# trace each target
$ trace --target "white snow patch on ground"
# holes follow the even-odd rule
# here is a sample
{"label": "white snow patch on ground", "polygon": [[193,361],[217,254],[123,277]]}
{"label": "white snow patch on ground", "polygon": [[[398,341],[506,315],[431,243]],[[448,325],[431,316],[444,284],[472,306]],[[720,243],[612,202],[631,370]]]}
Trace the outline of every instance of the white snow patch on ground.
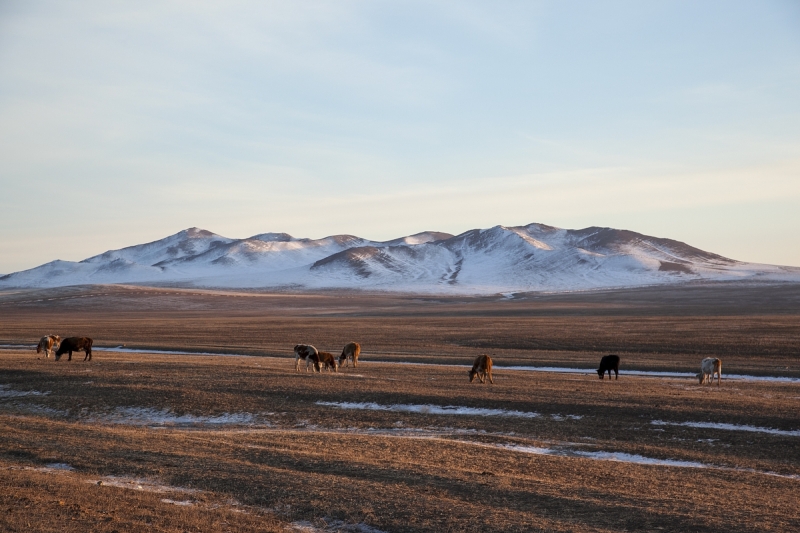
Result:
{"label": "white snow patch on ground", "polygon": [[591,451],[585,451],[566,448],[559,449],[511,444],[494,445],[474,442],[470,444],[486,447],[492,447],[525,453],[565,457],[584,458],[594,460],[611,461],[660,466],[687,468],[698,468],[751,473],[796,480],[800,480],[800,475],[784,474],[747,468],[735,468],[690,461],[648,458],[640,455],[621,452]]}
{"label": "white snow patch on ground", "polygon": [[101,415],[93,416],[91,420],[108,423],[134,425],[159,425],[163,426],[182,425],[251,425],[259,422],[259,417],[251,413],[225,413],[215,416],[200,416],[187,414],[177,415],[167,409],[158,409],[138,407],[116,407],[112,413]]}
{"label": "white snow patch on ground", "polygon": [[650,424],[658,426],[664,426],[668,425],[710,429],[718,429],[732,431],[739,431],[763,433],[785,436],[796,436],[800,437],[800,430],[783,430],[754,426],[723,423],[703,422],[669,422],[658,420],[653,420]]}
{"label": "white snow patch on ground", "polygon": [[189,500],[182,501],[178,501],[166,498],[164,498],[160,500],[161,502],[166,503],[172,504],[178,506],[190,506],[194,505],[194,502]]}
{"label": "white snow patch on ground", "polygon": [[552,420],[556,421],[573,420],[579,420],[583,418],[583,415],[574,415],[568,414],[570,415],[551,414],[550,416]]}
{"label": "white snow patch on ground", "polygon": [[517,417],[526,418],[537,418],[541,414],[534,412],[527,412],[512,410],[467,407],[461,406],[440,406],[428,404],[403,404],[383,405],[371,402],[331,402],[317,401],[316,405],[335,407],[343,409],[369,410],[441,415],[487,416]]}
{"label": "white snow patch on ground", "polygon": [[171,492],[193,494],[203,492],[199,490],[165,485],[152,480],[136,478],[112,476],[106,476],[99,479],[91,480],[86,481],[90,483],[105,486],[109,486],[134,490],[157,493],[169,493]]}
{"label": "white snow patch on ground", "polygon": [[287,526],[286,530],[304,533],[323,533],[336,532],[359,533],[386,533],[386,532],[362,523],[358,524],[348,524],[339,520],[322,519],[323,525],[319,526],[307,521],[296,521]]}
{"label": "white snow patch on ground", "polygon": [[44,396],[50,394],[50,391],[43,392],[39,391],[32,390],[26,391],[18,391],[10,389],[10,385],[6,384],[0,384],[0,398],[13,398],[29,396]]}
{"label": "white snow patch on ground", "polygon": [[576,450],[573,453],[578,456],[592,459],[601,460],[623,462],[651,465],[669,466],[689,468],[707,468],[711,466],[698,462],[650,458],[635,454],[631,454],[620,452],[609,452],[601,451],[593,452]]}
{"label": "white snow patch on ground", "polygon": [[68,464],[64,463],[50,463],[45,465],[46,469],[56,470],[60,470],[71,471],[75,470],[73,467]]}

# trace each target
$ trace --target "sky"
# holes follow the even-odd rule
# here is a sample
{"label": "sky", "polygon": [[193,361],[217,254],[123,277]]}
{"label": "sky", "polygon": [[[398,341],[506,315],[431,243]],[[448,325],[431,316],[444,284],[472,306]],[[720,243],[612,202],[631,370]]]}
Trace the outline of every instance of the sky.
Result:
{"label": "sky", "polygon": [[564,228],[606,226],[679,240],[708,251],[744,261],[800,266],[800,2],[786,1],[408,1],[188,2],[3,0],[0,11],[0,274],[23,270],[56,259],[77,261],[108,250],[153,241],[196,226],[235,239],[273,231],[312,239],[341,233],[383,241],[428,230],[457,234],[472,229],[541,223]]}

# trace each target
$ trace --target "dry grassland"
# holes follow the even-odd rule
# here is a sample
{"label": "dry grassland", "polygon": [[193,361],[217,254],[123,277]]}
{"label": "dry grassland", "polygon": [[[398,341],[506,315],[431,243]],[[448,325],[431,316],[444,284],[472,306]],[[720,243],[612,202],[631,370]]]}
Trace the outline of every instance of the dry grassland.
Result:
{"label": "dry grassland", "polygon": [[[496,298],[425,298],[348,294],[292,295],[114,287],[0,293],[0,343],[33,345],[43,333],[93,336],[97,347],[92,363],[38,358],[32,349],[0,349],[0,528],[9,531],[282,531],[286,530],[401,531],[800,531],[800,382],[725,380],[725,373],[800,377],[797,288],[698,289],[684,293],[644,291],[500,300]],[[364,344],[363,363],[336,374],[295,373],[291,347],[301,341],[334,352],[351,339]],[[524,364],[593,368],[603,353],[613,350],[623,356],[620,380],[599,382],[597,375],[510,371],[501,365]],[[694,379],[625,376],[626,369],[694,371],[706,354],[724,358],[722,387],[700,387]],[[484,350],[496,355],[495,386],[468,383],[464,365]],[[122,344],[130,347],[252,354],[259,357],[115,353],[101,347]],[[498,410],[493,416],[436,412],[444,406]],[[399,365],[399,361],[448,363],[444,365]],[[681,461],[687,465],[635,463],[643,461]],[[598,452],[615,452],[617,461],[605,460]]]}

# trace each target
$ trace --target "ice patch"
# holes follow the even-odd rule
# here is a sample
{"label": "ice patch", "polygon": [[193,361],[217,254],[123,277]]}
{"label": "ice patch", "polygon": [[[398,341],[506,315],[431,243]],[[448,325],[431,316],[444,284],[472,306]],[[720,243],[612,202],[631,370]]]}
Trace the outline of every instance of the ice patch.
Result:
{"label": "ice patch", "polygon": [[580,451],[573,451],[572,454],[582,457],[599,460],[623,462],[651,465],[669,466],[689,468],[707,468],[711,466],[698,462],[650,458],[639,455],[620,452],[608,452],[600,451],[596,452]]}
{"label": "ice patch", "polygon": [[342,521],[329,519],[326,518],[321,520],[324,525],[318,527],[312,523],[307,521],[295,521],[285,528],[285,530],[303,533],[323,533],[336,532],[359,533],[386,533],[386,532],[362,523],[358,524],[348,524]]}
{"label": "ice patch", "polygon": [[573,420],[580,420],[584,417],[581,415],[569,415],[551,414],[550,416],[552,420],[556,421]]}
{"label": "ice patch", "polygon": [[174,426],[185,425],[251,425],[259,422],[259,417],[250,413],[225,413],[216,416],[176,415],[168,409],[157,410],[159,409],[136,407],[118,407],[111,413],[92,417],[91,420],[101,422],[117,424],[138,425]]}
{"label": "ice patch", "polygon": [[639,464],[682,467],[693,468],[705,468],[711,466],[696,462],[656,459],[642,456],[620,452],[610,452],[600,451],[594,452],[569,449],[562,449],[544,448],[532,446],[524,446],[512,444],[498,445],[496,446],[505,449],[526,453],[541,455],[549,455],[565,457],[578,457],[599,460],[625,462]]}
{"label": "ice patch", "polygon": [[195,503],[189,500],[183,501],[178,501],[166,498],[164,498],[160,500],[161,502],[166,503],[172,504],[178,506],[191,506]]}
{"label": "ice patch", "polygon": [[10,389],[10,385],[6,384],[0,384],[0,398],[13,398],[29,396],[45,396],[50,394],[50,391],[43,392],[39,391],[32,390],[26,391],[18,391]]}
{"label": "ice patch", "polygon": [[49,463],[44,466],[48,469],[55,470],[74,471],[75,469],[71,466],[69,464],[63,463]]}
{"label": "ice patch", "polygon": [[383,405],[371,402],[332,402],[316,401],[317,405],[336,407],[342,409],[349,409],[383,411],[417,413],[422,414],[445,415],[484,416],[518,417],[523,418],[537,418],[541,414],[534,412],[527,412],[512,410],[467,407],[459,406],[442,406],[427,404],[403,404]]}
{"label": "ice patch", "polygon": [[146,492],[161,493],[167,493],[172,492],[193,494],[203,492],[199,490],[166,485],[150,480],[134,478],[113,476],[106,476],[97,480],[88,480],[87,483],[142,491]]}
{"label": "ice patch", "polygon": [[596,451],[596,452],[577,450],[565,448],[561,449],[545,448],[512,444],[505,444],[495,445],[474,442],[470,443],[484,447],[491,447],[532,454],[566,457],[584,458],[594,460],[622,462],[647,465],[687,468],[697,468],[750,473],[795,480],[800,480],[800,475],[783,474],[767,471],[761,471],[749,468],[739,468],[727,467],[691,461],[649,458],[641,455],[616,452]]}
{"label": "ice patch", "polygon": [[723,423],[703,422],[670,422],[658,420],[653,420],[650,424],[658,426],[664,426],[668,425],[700,428],[709,429],[718,429],[732,431],[739,431],[763,433],[785,436],[795,436],[800,437],[800,430],[783,430],[754,426]]}

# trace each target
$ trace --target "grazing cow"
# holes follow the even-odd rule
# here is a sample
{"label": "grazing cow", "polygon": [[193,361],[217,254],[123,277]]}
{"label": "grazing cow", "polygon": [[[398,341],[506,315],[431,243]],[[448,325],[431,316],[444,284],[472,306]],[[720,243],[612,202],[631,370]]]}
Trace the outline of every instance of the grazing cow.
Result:
{"label": "grazing cow", "polygon": [[480,355],[475,360],[472,369],[468,372],[471,384],[476,376],[477,375],[481,383],[485,383],[487,375],[491,384],[493,384],[492,371],[492,367],[493,363],[491,357],[487,355]]}
{"label": "grazing cow", "polygon": [[295,365],[296,371],[300,372],[300,359],[306,361],[306,372],[308,372],[308,367],[313,364],[314,371],[321,372],[319,353],[315,347],[311,345],[298,344],[294,347],[295,361]]}
{"label": "grazing cow", "polygon": [[41,338],[37,346],[37,354],[44,350],[47,359],[49,358],[51,350],[57,349],[61,341],[60,336],[56,335],[46,335]]}
{"label": "grazing cow", "polygon": [[717,358],[704,358],[701,362],[701,373],[698,374],[699,382],[701,385],[706,383],[713,384],[714,375],[716,374],[718,379],[718,386],[720,385],[721,377],[721,360]]}
{"label": "grazing cow", "polygon": [[68,361],[71,361],[73,351],[84,351],[86,355],[83,361],[92,360],[92,349],[93,339],[86,337],[71,337],[63,340],[55,354],[55,359],[57,362],[64,353],[69,353]]}
{"label": "grazing cow", "polygon": [[361,349],[360,344],[355,342],[351,342],[346,344],[339,359],[339,366],[347,366],[349,360],[353,360],[353,366],[357,368],[358,359]]}
{"label": "grazing cow", "polygon": [[619,369],[620,357],[612,354],[601,357],[600,366],[597,371],[600,379],[604,379],[605,372],[608,372],[609,380],[611,380],[611,371],[613,370],[615,374],[615,379],[618,379],[618,373]]}
{"label": "grazing cow", "polygon": [[326,370],[330,371],[331,367],[335,372],[338,372],[338,362],[332,354],[328,352],[319,352],[319,357],[320,365],[324,366]]}

